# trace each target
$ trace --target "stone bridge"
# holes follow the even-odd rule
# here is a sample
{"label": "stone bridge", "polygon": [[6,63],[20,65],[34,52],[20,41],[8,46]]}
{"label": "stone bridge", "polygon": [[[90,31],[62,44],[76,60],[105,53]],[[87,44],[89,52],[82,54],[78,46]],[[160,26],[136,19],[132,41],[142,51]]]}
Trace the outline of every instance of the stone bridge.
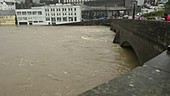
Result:
{"label": "stone bridge", "polygon": [[147,61],[158,55],[167,49],[170,44],[170,22],[151,21],[143,20],[136,20],[120,19],[117,19],[113,20],[111,25],[111,29],[116,32],[116,35],[113,42],[115,43],[119,43],[121,47],[132,47],[141,65],[142,65]]}
{"label": "stone bridge", "polygon": [[111,29],[115,31],[116,35],[113,42],[118,43],[123,47],[132,47],[135,52],[137,57],[138,57],[140,64],[144,66],[139,66],[126,74],[122,75],[121,77],[115,78],[107,82],[97,86],[92,89],[89,90],[78,95],[79,96],[170,96],[170,90],[169,92],[170,84],[170,46],[168,46],[170,43],[170,24],[169,22],[149,21],[127,20],[113,20],[111,26],[112,24]]}

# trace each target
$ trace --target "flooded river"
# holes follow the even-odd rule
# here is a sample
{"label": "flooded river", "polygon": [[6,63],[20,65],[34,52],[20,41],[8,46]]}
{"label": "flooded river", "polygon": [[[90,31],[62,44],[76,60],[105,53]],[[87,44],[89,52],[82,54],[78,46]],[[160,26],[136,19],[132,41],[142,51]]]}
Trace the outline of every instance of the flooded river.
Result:
{"label": "flooded river", "polygon": [[100,84],[104,83],[125,73],[136,67],[138,63],[133,53],[133,52],[123,49],[118,45],[112,43],[115,33],[111,32],[110,27],[102,26],[17,26],[19,27],[11,26],[0,26],[0,96],[75,96]]}

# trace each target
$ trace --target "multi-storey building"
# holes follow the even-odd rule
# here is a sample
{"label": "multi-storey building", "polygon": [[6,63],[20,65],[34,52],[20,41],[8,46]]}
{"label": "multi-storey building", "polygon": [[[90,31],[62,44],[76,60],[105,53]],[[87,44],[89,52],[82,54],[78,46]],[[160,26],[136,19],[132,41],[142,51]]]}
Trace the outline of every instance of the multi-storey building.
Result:
{"label": "multi-storey building", "polygon": [[81,11],[80,6],[75,6],[67,4],[55,4],[53,5],[37,7],[32,7],[32,9],[20,9],[16,10],[17,20],[17,24],[19,24],[19,25],[24,23],[28,25],[32,24],[35,25],[52,25],[68,23],[79,22],[81,21]]}
{"label": "multi-storey building", "polygon": [[15,1],[13,0],[0,0],[0,10],[15,10],[16,5],[15,7]]}
{"label": "multi-storey building", "polygon": [[31,25],[37,25],[35,24],[42,25],[47,25],[47,22],[45,20],[45,14],[44,10],[40,9],[17,9],[16,12],[17,19],[17,23],[18,25],[22,24]]}

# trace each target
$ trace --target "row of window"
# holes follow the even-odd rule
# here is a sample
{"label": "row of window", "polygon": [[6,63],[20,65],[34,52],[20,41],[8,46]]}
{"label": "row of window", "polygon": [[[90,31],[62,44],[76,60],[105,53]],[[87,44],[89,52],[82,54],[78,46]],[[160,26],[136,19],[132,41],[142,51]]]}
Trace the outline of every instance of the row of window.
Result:
{"label": "row of window", "polygon": [[[23,11],[25,12],[17,12],[17,15],[42,15],[42,12],[40,11],[36,12],[38,11],[32,11],[34,12],[29,11],[27,12]],[[61,16],[61,13],[58,13],[55,15],[55,13],[51,13],[51,16],[56,16]],[[68,15],[73,15],[73,14],[74,13],[68,13]],[[46,13],[46,16],[49,16],[49,13]],[[67,15],[67,13],[63,13],[63,15]],[[76,11],[74,14],[75,16],[76,15]]]}
{"label": "row of window", "polygon": [[[51,12],[51,16],[61,16],[61,13],[56,13],[58,14],[52,13]],[[69,17],[71,15],[73,15],[73,13],[68,13]],[[66,16],[67,14],[67,13],[63,13],[63,16]],[[46,16],[49,16],[49,13],[46,13]],[[75,12],[74,15],[77,15]]]}
{"label": "row of window", "polygon": [[29,12],[24,11],[22,12],[17,12],[17,15],[42,15],[42,12],[40,11],[27,11]]}
{"label": "row of window", "polygon": [[0,19],[7,19],[12,18],[12,16],[0,16]]}
{"label": "row of window", "polygon": [[16,19],[21,20],[33,20],[31,19],[36,20],[38,19],[41,20],[43,19],[40,17],[19,17]]}
{"label": "row of window", "polygon": [[[63,18],[63,21],[77,21],[77,17],[70,17],[66,18],[68,17],[62,17],[64,18],[59,17],[55,18],[56,17],[51,17],[51,21],[54,22],[56,22],[56,20],[59,22],[61,22]],[[48,17],[47,16],[46,21],[50,21],[50,18]],[[73,18],[74,18],[74,19],[73,20]]]}
{"label": "row of window", "polygon": [[29,23],[33,23],[31,22],[38,23],[42,23],[44,21],[29,21]]}
{"label": "row of window", "polygon": [[[74,21],[77,21],[77,17],[68,17],[69,18],[65,17],[62,18],[60,17],[54,18],[56,17],[51,17],[51,21],[54,22],[55,22],[57,18],[57,21],[61,21],[63,18],[63,21],[73,21],[73,18],[74,18]],[[35,19],[37,18],[27,17],[19,17],[17,18],[20,22],[20,20],[30,20]],[[47,16],[46,21],[50,21],[50,18],[48,17]]]}
{"label": "row of window", "polygon": [[[62,11],[67,11],[68,10],[69,11],[73,11],[73,8],[51,8],[52,9],[45,9],[46,12],[49,12],[49,10],[54,11],[56,10],[55,9],[57,10],[56,11],[61,11],[61,10],[62,9]],[[76,11],[76,8],[74,8],[74,11]]]}

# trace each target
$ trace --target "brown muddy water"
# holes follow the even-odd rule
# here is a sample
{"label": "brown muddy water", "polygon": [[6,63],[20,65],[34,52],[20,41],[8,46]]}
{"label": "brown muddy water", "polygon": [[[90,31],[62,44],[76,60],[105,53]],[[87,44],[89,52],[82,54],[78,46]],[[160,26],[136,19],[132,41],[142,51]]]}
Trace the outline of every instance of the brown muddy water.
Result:
{"label": "brown muddy water", "polygon": [[17,26],[19,27],[11,26],[0,26],[0,96],[75,96],[96,86],[106,82],[123,74],[126,73],[137,66],[138,62],[132,51],[125,50],[118,45],[112,43],[115,33],[111,32],[109,27],[103,26]]}

